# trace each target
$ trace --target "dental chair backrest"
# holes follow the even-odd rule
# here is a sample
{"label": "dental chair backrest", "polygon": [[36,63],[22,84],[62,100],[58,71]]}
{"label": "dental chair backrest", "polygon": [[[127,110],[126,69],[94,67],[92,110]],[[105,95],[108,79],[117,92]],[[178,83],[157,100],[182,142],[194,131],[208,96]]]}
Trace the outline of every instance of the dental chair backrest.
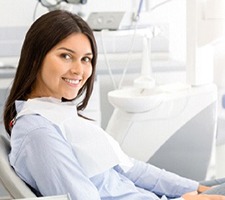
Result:
{"label": "dental chair backrest", "polygon": [[14,199],[25,198],[29,198],[36,197],[36,196],[30,189],[17,175],[13,169],[10,165],[8,158],[8,155],[10,151],[10,143],[8,139],[7,140],[7,136],[2,133],[0,133],[0,179],[1,183],[6,190],[7,190],[10,196]]}

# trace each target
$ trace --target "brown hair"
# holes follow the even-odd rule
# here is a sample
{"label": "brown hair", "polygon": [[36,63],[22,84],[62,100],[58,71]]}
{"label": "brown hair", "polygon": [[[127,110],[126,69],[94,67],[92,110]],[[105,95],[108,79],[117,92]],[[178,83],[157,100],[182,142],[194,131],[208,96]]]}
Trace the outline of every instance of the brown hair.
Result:
{"label": "brown hair", "polygon": [[70,35],[74,33],[83,33],[89,38],[91,45],[93,55],[92,64],[92,74],[89,78],[85,84],[80,90],[77,97],[80,97],[84,92],[85,94],[83,100],[79,103],[77,107],[78,111],[83,110],[87,106],[91,93],[92,93],[95,76],[97,53],[97,48],[95,39],[93,33],[91,29],[85,21],[80,17],[76,15],[66,11],[59,10],[55,10],[47,13],[43,15],[34,22],[28,31],[25,38],[22,48],[17,70],[10,93],[6,102],[4,112],[4,123],[6,131],[11,135],[10,123],[15,117],[17,113],[15,107],[15,100],[27,100],[27,96],[30,94],[31,90],[46,54],[58,43]]}

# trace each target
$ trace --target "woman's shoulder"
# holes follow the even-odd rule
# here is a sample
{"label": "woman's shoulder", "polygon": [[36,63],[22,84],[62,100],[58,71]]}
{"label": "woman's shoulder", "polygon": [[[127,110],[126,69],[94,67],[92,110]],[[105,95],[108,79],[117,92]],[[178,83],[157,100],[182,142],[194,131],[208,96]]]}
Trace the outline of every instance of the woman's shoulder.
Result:
{"label": "woman's shoulder", "polygon": [[50,129],[55,131],[55,127],[54,126],[50,121],[43,117],[37,114],[29,114],[31,115],[26,115],[22,116],[17,119],[16,120],[12,130],[12,136],[15,132],[15,134],[19,135],[27,135],[28,133],[37,132],[42,132],[39,130],[50,130]]}
{"label": "woman's shoulder", "polygon": [[28,115],[24,115],[17,119],[16,120],[15,125],[18,124],[20,124],[24,126],[25,127],[30,127],[30,128],[34,127],[43,126],[43,125],[48,126],[52,123],[51,122],[42,116],[37,114],[30,114]]}

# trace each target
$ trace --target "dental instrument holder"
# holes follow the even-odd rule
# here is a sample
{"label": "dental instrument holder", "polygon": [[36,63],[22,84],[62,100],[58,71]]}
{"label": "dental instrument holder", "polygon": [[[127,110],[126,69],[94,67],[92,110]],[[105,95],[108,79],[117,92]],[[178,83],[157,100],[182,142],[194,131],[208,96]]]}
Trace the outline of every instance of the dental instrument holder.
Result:
{"label": "dental instrument holder", "polygon": [[143,37],[143,48],[142,61],[141,72],[141,76],[134,80],[134,87],[139,88],[146,89],[150,89],[155,87],[155,81],[153,77],[152,76],[151,62],[150,59],[151,59],[150,48],[151,40],[150,36],[147,36],[147,35]]}

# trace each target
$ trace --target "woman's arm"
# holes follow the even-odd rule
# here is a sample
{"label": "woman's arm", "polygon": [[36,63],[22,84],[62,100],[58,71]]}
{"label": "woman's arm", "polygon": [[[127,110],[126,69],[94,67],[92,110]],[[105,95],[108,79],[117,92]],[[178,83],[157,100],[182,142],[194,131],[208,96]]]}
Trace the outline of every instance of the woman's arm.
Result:
{"label": "woman's arm", "polygon": [[199,183],[195,181],[185,178],[179,176],[175,174],[158,168],[149,164],[133,159],[134,166],[126,173],[125,173],[118,167],[115,169],[117,170],[124,175],[134,182],[135,185],[143,188],[153,192],[160,196],[165,195],[170,198],[177,198],[188,192],[195,191],[196,191],[199,185]]}

